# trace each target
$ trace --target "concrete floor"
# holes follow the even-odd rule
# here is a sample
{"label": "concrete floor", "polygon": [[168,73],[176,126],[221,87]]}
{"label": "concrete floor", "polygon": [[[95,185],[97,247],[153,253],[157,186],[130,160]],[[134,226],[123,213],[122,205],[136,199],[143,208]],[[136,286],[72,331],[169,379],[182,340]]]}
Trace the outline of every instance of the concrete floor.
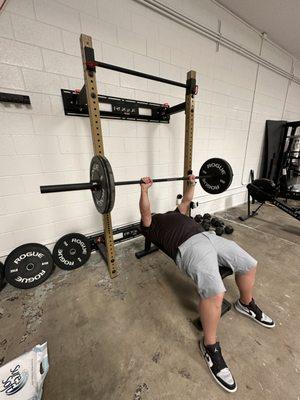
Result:
{"label": "concrete floor", "polygon": [[[110,280],[105,266],[97,254],[93,254],[89,263],[80,269],[70,272],[57,269],[46,283],[34,289],[24,291],[8,286],[0,293],[0,363],[5,363],[39,343],[48,342],[50,369],[44,385],[44,400],[156,400],[161,399],[184,400],[219,400],[230,396],[240,399],[299,400],[300,390],[300,316],[299,282],[300,252],[300,222],[275,208],[266,205],[257,217],[242,223],[237,218],[246,207],[230,209],[223,215],[231,221],[236,230],[231,237],[258,259],[259,266],[255,297],[258,303],[277,323],[275,330],[268,330],[232,310],[220,320],[219,336],[224,356],[238,383],[238,392],[229,395],[216,385],[198,351],[197,342],[199,335],[192,322],[196,317],[197,296],[192,282],[178,271],[173,263],[159,251],[141,260],[135,259],[134,252],[142,246],[141,238],[117,246],[120,274],[115,280]],[[225,279],[227,289],[226,298],[232,302],[237,298],[238,293],[232,276]]]}

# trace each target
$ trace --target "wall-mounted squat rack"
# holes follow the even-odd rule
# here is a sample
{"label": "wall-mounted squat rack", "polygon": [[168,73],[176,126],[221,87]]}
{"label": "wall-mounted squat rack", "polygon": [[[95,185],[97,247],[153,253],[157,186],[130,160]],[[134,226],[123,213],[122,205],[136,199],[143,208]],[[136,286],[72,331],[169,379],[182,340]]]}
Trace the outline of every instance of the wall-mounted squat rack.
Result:
{"label": "wall-mounted squat rack", "polygon": [[[95,156],[96,155],[104,156],[104,149],[101,122],[101,117],[112,118],[138,120],[153,122],[169,122],[170,115],[184,111],[185,113],[185,137],[184,160],[183,176],[187,176],[192,166],[193,134],[194,126],[194,95],[197,94],[198,88],[196,84],[196,71],[188,71],[186,83],[178,82],[152,75],[101,62],[95,60],[94,51],[92,44],[92,38],[81,33],[80,39],[82,59],[84,75],[84,87],[79,91],[72,91],[62,90],[62,94],[65,108],[66,115],[78,115],[83,116],[84,114],[89,116]],[[104,68],[131,75],[183,88],[185,89],[185,101],[172,107],[165,104],[159,104],[99,95],[97,88],[96,75],[96,67]],[[117,276],[118,272],[115,254],[114,231],[112,227],[111,214],[107,213],[102,215],[103,219],[104,233],[104,239],[97,245],[99,252],[107,264],[111,278]],[[99,102],[109,104],[110,110],[104,109],[100,110]],[[144,109],[148,111],[148,115],[142,114],[139,109]],[[184,190],[188,183],[184,182]]]}

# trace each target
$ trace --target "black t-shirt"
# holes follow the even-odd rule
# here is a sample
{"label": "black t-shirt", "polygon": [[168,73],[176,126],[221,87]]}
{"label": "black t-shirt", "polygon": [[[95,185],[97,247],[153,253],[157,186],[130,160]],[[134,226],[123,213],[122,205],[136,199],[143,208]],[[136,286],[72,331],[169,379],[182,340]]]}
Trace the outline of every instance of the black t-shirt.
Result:
{"label": "black t-shirt", "polygon": [[178,208],[174,211],[170,211],[165,213],[152,215],[151,225],[148,227],[143,226],[141,221],[141,233],[148,239],[168,255],[175,261],[178,248],[182,243],[194,235],[204,231],[201,225],[189,217],[181,213]]}

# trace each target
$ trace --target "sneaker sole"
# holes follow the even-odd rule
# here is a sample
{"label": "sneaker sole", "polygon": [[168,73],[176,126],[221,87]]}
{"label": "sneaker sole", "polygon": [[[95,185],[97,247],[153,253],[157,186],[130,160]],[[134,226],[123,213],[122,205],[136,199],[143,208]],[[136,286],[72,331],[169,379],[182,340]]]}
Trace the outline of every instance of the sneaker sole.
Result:
{"label": "sneaker sole", "polygon": [[273,321],[273,325],[267,325],[259,321],[254,317],[238,307],[237,303],[234,303],[234,307],[236,310],[238,312],[244,315],[253,320],[257,323],[266,328],[270,329],[274,328],[276,324]]}
{"label": "sneaker sole", "polygon": [[202,355],[209,370],[211,374],[214,379],[218,384],[221,387],[225,390],[230,393],[232,393],[236,392],[237,388],[237,384],[236,387],[233,389],[229,389],[222,385],[222,384],[215,376],[211,370],[209,366],[206,361],[204,354],[204,349],[202,347],[202,341],[199,341],[199,347],[201,354]]}

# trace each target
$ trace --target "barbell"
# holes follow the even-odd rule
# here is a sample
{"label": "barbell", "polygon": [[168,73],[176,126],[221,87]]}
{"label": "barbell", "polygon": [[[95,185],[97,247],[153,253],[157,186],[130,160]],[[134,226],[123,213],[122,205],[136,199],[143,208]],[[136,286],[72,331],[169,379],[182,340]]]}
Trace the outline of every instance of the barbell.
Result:
{"label": "barbell", "polygon": [[[90,165],[90,182],[84,183],[79,183],[42,186],[40,186],[41,193],[49,193],[82,190],[91,190],[96,208],[101,214],[105,214],[111,212],[114,206],[115,198],[115,186],[134,185],[141,184],[141,180],[136,180],[115,182],[112,169],[108,159],[103,156],[97,155],[92,158]],[[199,179],[200,185],[207,193],[214,194],[218,194],[223,192],[228,189],[231,184],[233,176],[232,168],[228,162],[220,158],[211,158],[204,163],[200,169],[199,174],[195,179]],[[188,177],[183,177],[161,178],[153,179],[153,182],[166,182],[188,180]]]}

